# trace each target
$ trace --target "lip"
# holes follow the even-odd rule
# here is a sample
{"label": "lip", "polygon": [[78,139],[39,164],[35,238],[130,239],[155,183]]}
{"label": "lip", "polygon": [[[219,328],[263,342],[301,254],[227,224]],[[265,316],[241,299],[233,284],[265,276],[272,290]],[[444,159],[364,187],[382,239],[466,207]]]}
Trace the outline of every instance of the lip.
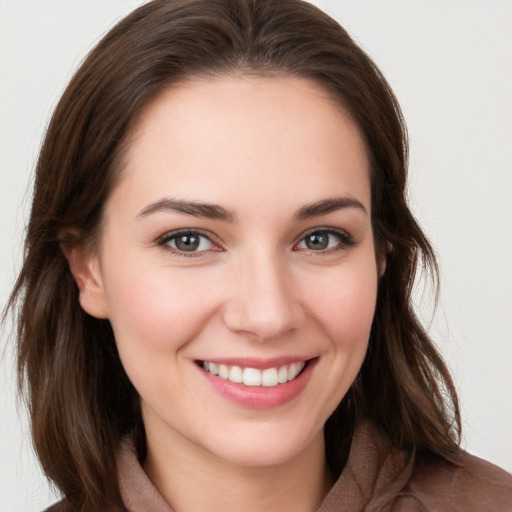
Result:
{"label": "lip", "polygon": [[235,404],[243,407],[261,409],[277,407],[285,404],[298,397],[305,387],[318,361],[318,357],[312,358],[298,358],[282,358],[269,360],[231,359],[207,359],[208,362],[256,368],[261,370],[295,362],[305,361],[306,365],[302,371],[295,379],[273,387],[255,386],[246,386],[240,383],[234,383],[209,373],[196,364],[197,369],[210,387],[223,397]]}

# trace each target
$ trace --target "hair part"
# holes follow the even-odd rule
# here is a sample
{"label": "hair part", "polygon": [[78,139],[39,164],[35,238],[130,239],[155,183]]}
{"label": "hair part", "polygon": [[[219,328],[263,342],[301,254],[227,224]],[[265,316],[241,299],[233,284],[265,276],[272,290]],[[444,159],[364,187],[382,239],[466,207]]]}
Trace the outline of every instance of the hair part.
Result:
{"label": "hair part", "polygon": [[137,394],[122,367],[109,321],[92,318],[80,308],[77,288],[62,250],[61,244],[94,244],[102,227],[103,209],[121,173],[131,131],[145,106],[163,90],[193,78],[245,74],[297,76],[310,79],[327,89],[350,114],[364,137],[371,163],[372,221],[378,255],[387,259],[386,270],[380,282],[368,352],[357,379],[325,427],[327,458],[334,475],[339,474],[344,463],[355,422],[367,417],[384,432],[394,446],[430,458],[455,462],[460,434],[460,417],[456,392],[446,366],[414,313],[411,301],[412,286],[419,267],[438,273],[433,250],[406,204],[407,136],[401,110],[388,84],[376,66],[339,25],[316,7],[298,0],[156,0],[143,5],[117,24],[90,53],[68,85],[50,121],[37,164],[34,196],[25,244],[25,260],[8,304],[17,315],[19,389],[24,392],[31,416],[33,441],[45,474],[64,494],[63,510],[103,510],[121,503],[117,481],[116,454],[122,437],[134,432],[142,458],[145,445]]}

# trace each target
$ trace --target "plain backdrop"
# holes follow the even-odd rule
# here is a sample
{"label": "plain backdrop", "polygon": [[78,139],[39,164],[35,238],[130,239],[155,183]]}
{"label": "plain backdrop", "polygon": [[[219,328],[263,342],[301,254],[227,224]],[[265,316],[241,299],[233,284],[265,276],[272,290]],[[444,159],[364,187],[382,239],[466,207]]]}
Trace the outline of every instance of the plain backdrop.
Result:
{"label": "plain backdrop", "polygon": [[[442,282],[440,303],[433,319],[428,293],[417,293],[418,306],[452,371],[460,393],[464,425],[464,448],[512,472],[512,267],[511,262],[512,246],[512,2],[508,0],[319,0],[314,2],[340,21],[383,70],[402,105],[409,128],[411,142],[410,195],[412,207],[439,253]],[[4,306],[20,263],[22,238],[30,202],[31,176],[42,135],[51,112],[66,83],[89,49],[112,25],[141,2],[136,0],[0,0],[0,265],[0,306]],[[0,512],[39,511],[55,500],[38,467],[32,451],[23,408],[16,409],[12,349],[8,325],[2,330],[2,346],[6,353],[0,366]]]}

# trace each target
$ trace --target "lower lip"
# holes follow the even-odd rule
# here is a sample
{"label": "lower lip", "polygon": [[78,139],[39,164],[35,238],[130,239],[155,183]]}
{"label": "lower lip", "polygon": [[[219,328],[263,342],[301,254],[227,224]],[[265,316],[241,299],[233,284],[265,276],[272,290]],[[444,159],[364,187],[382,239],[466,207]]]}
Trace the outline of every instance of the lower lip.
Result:
{"label": "lower lip", "polygon": [[217,392],[230,401],[240,406],[251,408],[271,408],[280,406],[291,401],[301,393],[306,385],[319,358],[316,358],[309,361],[298,377],[288,382],[271,387],[259,386],[246,386],[242,384],[223,379],[208,372],[199,367],[197,367],[209,385]]}

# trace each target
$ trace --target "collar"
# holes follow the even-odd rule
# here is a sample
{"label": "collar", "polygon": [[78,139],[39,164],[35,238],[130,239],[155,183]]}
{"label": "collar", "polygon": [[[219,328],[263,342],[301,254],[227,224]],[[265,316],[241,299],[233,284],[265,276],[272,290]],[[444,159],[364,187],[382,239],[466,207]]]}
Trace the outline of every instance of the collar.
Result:
{"label": "collar", "polygon": [[[409,457],[402,452],[392,447],[370,422],[363,422],[357,425],[353,438],[348,459],[341,474],[317,512],[361,512],[365,510],[377,510],[393,500],[410,479],[415,457]],[[149,479],[138,461],[132,439],[124,439],[118,458],[118,465],[120,488],[124,504],[130,512],[175,512],[164,499]]]}

